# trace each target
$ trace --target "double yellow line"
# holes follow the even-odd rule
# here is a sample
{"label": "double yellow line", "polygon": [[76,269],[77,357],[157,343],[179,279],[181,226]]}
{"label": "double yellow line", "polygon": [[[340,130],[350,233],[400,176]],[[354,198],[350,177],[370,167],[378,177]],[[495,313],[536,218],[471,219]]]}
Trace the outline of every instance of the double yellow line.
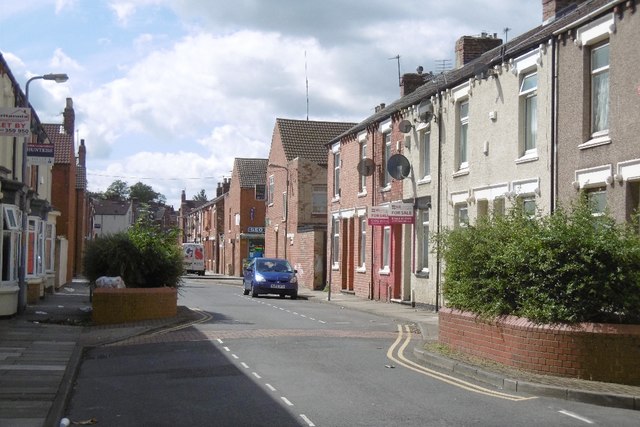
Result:
{"label": "double yellow line", "polygon": [[[476,393],[498,398],[513,401],[521,401],[533,399],[537,397],[523,397],[509,394],[485,388],[437,371],[427,368],[408,359],[404,355],[404,351],[411,341],[412,335],[409,326],[405,325],[405,332],[402,325],[398,325],[398,335],[395,341],[387,352],[387,357],[399,365],[416,372],[462,389]],[[394,354],[398,347],[397,355],[397,359]],[[404,343],[400,344],[404,339]]]}

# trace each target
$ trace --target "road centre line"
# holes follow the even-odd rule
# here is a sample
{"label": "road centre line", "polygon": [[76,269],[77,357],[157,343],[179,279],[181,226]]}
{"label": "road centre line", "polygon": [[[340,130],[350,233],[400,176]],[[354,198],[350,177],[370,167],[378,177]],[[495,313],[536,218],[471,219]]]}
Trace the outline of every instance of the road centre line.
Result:
{"label": "road centre line", "polygon": [[282,396],[281,395],[281,400],[286,404],[289,406],[294,406],[292,402],[289,401],[286,397]]}
{"label": "road centre line", "polygon": [[265,383],[265,385],[270,391],[275,392],[277,389],[268,383]]}
{"label": "road centre line", "polygon": [[584,422],[588,424],[593,424],[594,422],[586,418],[572,412],[564,410],[560,410],[559,413],[566,415],[573,418]]}
{"label": "road centre line", "polygon": [[256,372],[252,372],[252,374],[255,378],[259,379],[263,378]]}
{"label": "road centre line", "polygon": [[315,427],[315,425],[306,415],[302,414],[300,414],[300,417],[306,422],[309,427]]}
{"label": "road centre line", "polygon": [[[438,372],[411,361],[404,356],[404,351],[411,340],[411,334],[409,326],[405,325],[406,333],[406,339],[404,337],[402,325],[398,325],[398,335],[395,341],[388,350],[387,357],[391,360],[409,369],[435,379],[472,392],[502,399],[514,401],[521,401],[534,399],[537,397],[523,397],[500,392],[476,385],[458,378]],[[393,353],[403,339],[404,338],[404,342],[398,350],[398,358],[395,357]]]}
{"label": "road centre line", "polygon": [[245,362],[241,362],[241,365],[246,369],[250,368],[249,367]]}

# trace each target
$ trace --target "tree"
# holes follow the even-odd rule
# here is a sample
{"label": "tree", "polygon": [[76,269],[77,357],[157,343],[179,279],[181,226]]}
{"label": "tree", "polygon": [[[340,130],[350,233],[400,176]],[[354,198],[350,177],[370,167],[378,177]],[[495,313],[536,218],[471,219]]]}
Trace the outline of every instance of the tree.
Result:
{"label": "tree", "polygon": [[124,201],[129,199],[130,191],[127,182],[120,180],[115,180],[107,189],[104,194],[105,197],[110,200],[115,200]]}
{"label": "tree", "polygon": [[194,196],[193,199],[195,201],[201,201],[205,202],[208,201],[205,190],[203,189],[201,189],[199,193]]}
{"label": "tree", "polygon": [[141,203],[150,203],[154,202],[162,204],[166,202],[165,196],[159,193],[154,191],[152,187],[141,182],[138,182],[130,187],[130,192],[129,197],[132,199],[137,199]]}

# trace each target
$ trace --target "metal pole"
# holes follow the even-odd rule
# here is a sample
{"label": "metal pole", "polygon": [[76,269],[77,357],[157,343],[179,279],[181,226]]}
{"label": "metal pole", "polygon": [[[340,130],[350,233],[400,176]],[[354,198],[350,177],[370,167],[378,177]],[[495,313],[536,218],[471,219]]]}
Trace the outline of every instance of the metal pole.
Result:
{"label": "metal pole", "polygon": [[[23,313],[27,304],[27,294],[26,290],[27,286],[26,277],[27,248],[28,220],[28,193],[29,187],[27,183],[27,147],[29,135],[23,138],[22,151],[22,183],[23,183],[21,204],[22,212],[22,222],[21,227],[22,231],[21,242],[20,262],[18,274],[19,282],[18,305],[18,313]],[[29,86],[31,82],[38,79],[53,80],[58,83],[65,82],[69,77],[65,74],[45,74],[47,75],[35,76],[27,80],[25,87],[25,99],[24,106],[31,112],[29,101]],[[29,127],[31,127],[31,115],[30,113]]]}

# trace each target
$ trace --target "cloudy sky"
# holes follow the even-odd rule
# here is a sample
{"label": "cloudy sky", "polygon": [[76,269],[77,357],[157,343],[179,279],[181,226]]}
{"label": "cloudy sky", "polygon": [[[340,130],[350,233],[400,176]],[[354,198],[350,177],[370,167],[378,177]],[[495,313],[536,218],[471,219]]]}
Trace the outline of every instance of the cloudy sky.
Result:
{"label": "cloudy sky", "polygon": [[389,103],[399,97],[397,54],[401,73],[413,72],[419,64],[427,71],[437,71],[444,60],[454,60],[454,43],[459,36],[493,32],[503,39],[505,27],[509,39],[542,23],[542,0],[97,0],[0,0],[0,50],[22,87],[30,76],[62,71],[71,77],[64,85],[38,79],[30,85],[30,100],[44,123],[61,123],[66,97],[74,98],[77,140],[86,140],[89,190],[102,192],[117,178],[131,185],[141,181],[163,195],[177,210],[182,189],[190,199],[203,188],[211,199],[219,181],[230,176],[234,157],[268,157],[275,118],[306,119],[321,120],[358,122],[368,117],[381,102]]}

